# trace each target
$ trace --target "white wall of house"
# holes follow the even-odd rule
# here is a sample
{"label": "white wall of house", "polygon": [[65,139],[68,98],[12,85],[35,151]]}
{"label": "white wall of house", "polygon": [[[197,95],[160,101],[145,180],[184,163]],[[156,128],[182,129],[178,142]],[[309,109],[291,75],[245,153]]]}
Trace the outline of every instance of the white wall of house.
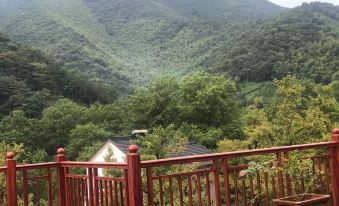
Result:
{"label": "white wall of house", "polygon": [[[110,141],[107,141],[103,147],[88,161],[91,162],[105,162],[105,159],[104,159],[108,152],[108,148],[111,147],[114,155],[114,157],[117,161],[118,162],[125,162],[126,160],[126,154],[123,152]],[[99,176],[103,176],[103,172],[102,169],[98,169],[98,174]]]}

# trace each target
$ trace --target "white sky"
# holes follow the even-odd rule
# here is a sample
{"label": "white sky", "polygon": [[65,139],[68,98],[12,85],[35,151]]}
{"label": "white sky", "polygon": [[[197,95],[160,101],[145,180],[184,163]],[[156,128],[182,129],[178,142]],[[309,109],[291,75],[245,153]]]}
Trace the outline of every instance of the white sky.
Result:
{"label": "white sky", "polygon": [[286,7],[292,8],[300,5],[304,2],[309,2],[316,1],[323,2],[327,2],[337,5],[339,5],[339,0],[268,0],[276,4]]}

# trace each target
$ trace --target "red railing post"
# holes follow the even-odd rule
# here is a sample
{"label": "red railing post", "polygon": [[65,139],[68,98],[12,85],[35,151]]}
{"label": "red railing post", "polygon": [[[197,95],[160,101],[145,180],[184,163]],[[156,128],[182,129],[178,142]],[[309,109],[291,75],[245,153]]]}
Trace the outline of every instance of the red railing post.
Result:
{"label": "red railing post", "polygon": [[339,205],[339,187],[338,189],[339,183],[339,139],[339,130],[338,128],[334,128],[336,129],[333,129],[332,134],[331,141],[333,141],[337,143],[337,146],[335,147],[331,147],[330,151],[330,155],[331,177],[332,183],[333,201],[333,205]]}
{"label": "red railing post", "polygon": [[142,186],[141,167],[141,163],[140,154],[138,154],[138,149],[136,145],[130,145],[128,149],[129,153],[127,155],[127,180],[128,184],[129,206],[142,206],[143,204],[143,193]]}
{"label": "red railing post", "polygon": [[64,169],[62,168],[60,163],[66,160],[65,152],[63,148],[59,148],[57,151],[56,162],[58,163],[57,168],[57,176],[58,194],[58,206],[65,206],[67,205],[66,200],[66,179]]}
{"label": "red railing post", "polygon": [[17,195],[16,176],[16,162],[14,159],[14,153],[12,152],[8,152],[6,156],[7,175],[6,181],[7,185],[7,205],[10,206],[17,206]]}

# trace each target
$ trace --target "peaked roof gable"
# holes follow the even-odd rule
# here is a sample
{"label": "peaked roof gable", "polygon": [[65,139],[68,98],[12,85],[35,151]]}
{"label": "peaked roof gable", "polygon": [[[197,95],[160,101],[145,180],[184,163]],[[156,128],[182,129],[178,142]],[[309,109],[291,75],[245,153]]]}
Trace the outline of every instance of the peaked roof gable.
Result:
{"label": "peaked roof gable", "polygon": [[[129,153],[128,152],[128,148],[132,143],[132,137],[128,136],[118,136],[116,137],[111,137],[111,139],[107,140],[99,150],[94,154],[90,160],[90,161],[98,154],[103,150],[108,143],[110,143],[116,146],[119,150],[125,154]],[[196,155],[208,154],[211,153],[206,147],[197,143],[189,143],[186,147],[183,152],[179,154],[175,153],[171,154],[171,157],[187,156]]]}
{"label": "peaked roof gable", "polygon": [[[205,147],[197,143],[189,143],[181,154],[174,154],[170,155],[173,157],[184,156],[196,155],[207,154],[212,153]],[[113,144],[117,146],[123,153],[127,154],[128,152],[128,148],[132,143],[132,138],[130,137],[112,137],[110,140]]]}

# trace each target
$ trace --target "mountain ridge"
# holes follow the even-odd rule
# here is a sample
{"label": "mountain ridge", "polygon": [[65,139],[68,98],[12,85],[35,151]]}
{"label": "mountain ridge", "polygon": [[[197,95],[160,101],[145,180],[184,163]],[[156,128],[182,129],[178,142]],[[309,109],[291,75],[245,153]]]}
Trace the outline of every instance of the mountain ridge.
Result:
{"label": "mountain ridge", "polygon": [[[93,81],[104,78],[104,82],[115,84],[109,80],[117,73],[121,73],[139,81],[144,82],[160,74],[173,74],[180,76],[190,70],[203,69],[199,65],[214,54],[212,50],[219,50],[220,45],[215,45],[215,39],[228,39],[228,33],[234,32],[232,26],[234,22],[241,22],[274,14],[284,9],[264,0],[255,0],[258,5],[250,4],[248,0],[237,1],[233,0],[213,1],[206,10],[206,1],[198,0],[186,0],[184,6],[181,1],[156,0],[150,1],[110,1],[106,0],[94,1],[83,0],[79,1],[71,0],[47,1],[33,0],[28,2],[21,0],[5,0],[0,7],[0,29],[9,34],[15,40],[28,45],[33,46],[53,55],[69,69],[79,71],[87,76]],[[230,16],[221,16],[223,22],[209,15],[216,13],[226,13]],[[184,8],[193,4],[196,8],[196,13]],[[205,54],[206,46],[211,48]],[[8,3],[11,7],[5,7]],[[17,12],[22,14],[16,16]],[[243,6],[247,10],[242,10]],[[253,12],[248,12],[252,8]]]}

